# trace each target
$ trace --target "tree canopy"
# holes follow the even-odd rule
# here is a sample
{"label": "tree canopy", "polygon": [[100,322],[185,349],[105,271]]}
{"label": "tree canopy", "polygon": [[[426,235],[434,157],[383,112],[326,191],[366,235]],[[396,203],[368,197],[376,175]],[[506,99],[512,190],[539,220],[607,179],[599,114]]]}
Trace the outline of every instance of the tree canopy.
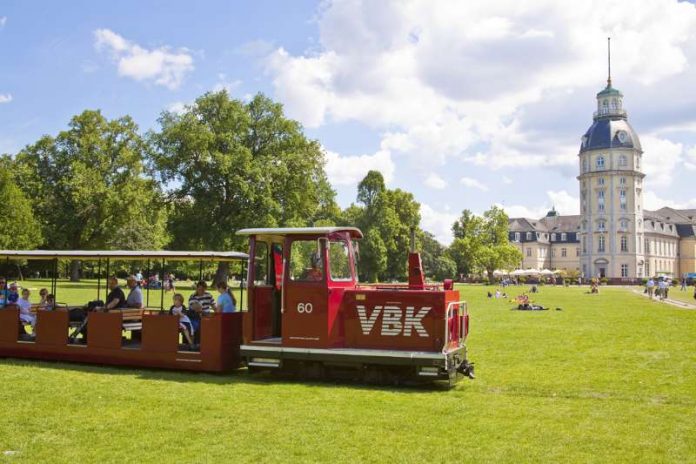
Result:
{"label": "tree canopy", "polygon": [[9,170],[2,168],[0,172],[0,202],[6,212],[5,219],[0,222],[0,249],[31,249],[41,244],[42,238],[40,225],[34,216],[31,203],[13,180]]}
{"label": "tree canopy", "polygon": [[160,116],[161,131],[149,135],[153,145],[152,166],[168,189],[168,197],[174,206],[169,222],[174,248],[201,249],[229,249],[243,242],[234,236],[235,230],[244,227],[305,226],[321,220],[334,218],[340,213],[334,201],[335,194],[326,177],[324,169],[325,160],[319,144],[306,138],[299,123],[285,117],[281,106],[260,94],[247,103],[229,97],[226,91],[204,94],[182,113],[165,112]]}

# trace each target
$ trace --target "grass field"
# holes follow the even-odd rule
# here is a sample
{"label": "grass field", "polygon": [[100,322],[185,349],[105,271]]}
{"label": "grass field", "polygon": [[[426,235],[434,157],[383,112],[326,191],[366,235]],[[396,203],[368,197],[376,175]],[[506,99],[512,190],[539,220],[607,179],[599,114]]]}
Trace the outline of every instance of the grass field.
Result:
{"label": "grass field", "polygon": [[269,377],[243,374],[220,376],[7,360],[0,360],[0,461],[11,462],[231,462],[607,462],[696,462],[696,312],[653,302],[622,288],[602,288],[601,295],[586,295],[586,288],[543,288],[535,300],[553,310],[534,312],[511,311],[510,302],[485,298],[486,287],[469,286],[460,288],[472,315],[469,357],[476,362],[476,381],[463,380],[454,388],[380,388],[349,384],[282,382]]}

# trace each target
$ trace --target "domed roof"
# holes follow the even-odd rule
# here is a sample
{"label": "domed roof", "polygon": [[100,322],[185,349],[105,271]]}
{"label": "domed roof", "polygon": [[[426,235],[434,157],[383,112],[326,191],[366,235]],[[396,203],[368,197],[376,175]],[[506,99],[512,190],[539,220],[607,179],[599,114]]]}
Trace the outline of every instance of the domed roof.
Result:
{"label": "domed roof", "polygon": [[580,151],[581,153],[590,150],[616,148],[633,148],[642,151],[641,145],[637,134],[625,118],[597,118],[587,131],[583,136]]}
{"label": "domed roof", "polygon": [[612,87],[609,83],[606,88],[601,91],[597,94],[597,97],[610,96],[623,96],[623,95],[619,90]]}

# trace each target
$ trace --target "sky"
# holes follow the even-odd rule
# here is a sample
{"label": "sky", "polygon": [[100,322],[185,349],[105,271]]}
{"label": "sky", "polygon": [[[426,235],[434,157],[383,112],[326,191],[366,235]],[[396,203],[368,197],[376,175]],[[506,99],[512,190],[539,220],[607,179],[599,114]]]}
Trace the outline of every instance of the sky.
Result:
{"label": "sky", "polygon": [[542,217],[553,205],[562,214],[578,214],[577,158],[582,134],[591,126],[596,94],[605,87],[607,76],[606,38],[612,37],[612,81],[623,93],[629,120],[642,141],[645,173],[645,209],[696,207],[696,190],[690,184],[696,173],[696,4],[671,0],[531,1],[386,0],[374,1],[186,1],[52,2],[4,0],[0,5],[0,152],[13,154],[45,134],[54,135],[65,128],[71,117],[87,109],[100,109],[109,119],[130,114],[144,131],[157,128],[161,111],[180,111],[206,91],[227,89],[234,98],[248,99],[259,91],[282,103],[288,116],[301,121],[308,136],[319,141],[326,152],[327,173],[343,208],[355,201],[357,184],[371,168],[382,172],[390,188],[407,189],[421,204],[421,225],[446,244],[452,240],[450,227],[464,208],[480,214],[494,204],[502,206],[510,216]]}

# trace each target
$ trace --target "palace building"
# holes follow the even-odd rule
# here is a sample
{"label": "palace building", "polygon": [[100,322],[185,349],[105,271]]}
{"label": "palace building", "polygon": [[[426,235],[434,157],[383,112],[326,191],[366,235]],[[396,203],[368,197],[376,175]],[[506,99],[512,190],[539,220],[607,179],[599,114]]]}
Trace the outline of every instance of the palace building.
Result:
{"label": "palace building", "polygon": [[643,153],[638,135],[630,125],[623,104],[623,94],[612,86],[610,73],[606,87],[597,94],[597,108],[593,116],[593,123],[582,137],[578,158],[580,215],[561,216],[553,209],[542,219],[509,218],[509,238],[522,252],[521,268],[528,268],[576,271],[585,277],[599,277],[633,279],[656,275],[679,276],[696,272],[696,209],[680,210],[665,207],[655,211],[643,210],[643,192],[645,176],[641,169]]}

